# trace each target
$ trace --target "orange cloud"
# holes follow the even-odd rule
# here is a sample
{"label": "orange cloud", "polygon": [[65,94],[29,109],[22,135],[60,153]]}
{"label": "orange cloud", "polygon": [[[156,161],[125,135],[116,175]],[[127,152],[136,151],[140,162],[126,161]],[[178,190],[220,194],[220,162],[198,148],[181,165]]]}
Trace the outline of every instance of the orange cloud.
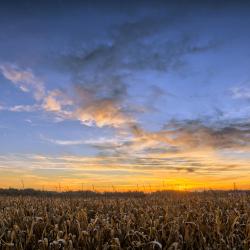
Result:
{"label": "orange cloud", "polygon": [[44,99],[43,103],[43,107],[46,111],[59,112],[63,110],[64,106],[68,106],[72,105],[72,101],[66,96],[67,95],[58,90],[52,90],[54,91],[50,91]]}
{"label": "orange cloud", "polygon": [[[105,126],[118,127],[128,124],[134,121],[134,119],[124,111],[118,97],[121,90],[112,88],[113,92],[106,88],[104,88],[100,85],[89,88],[85,88],[80,86],[77,87],[74,97],[70,97],[65,93],[57,89],[47,91],[45,88],[44,82],[37,77],[29,70],[23,70],[14,65],[0,65],[0,69],[5,78],[11,81],[23,91],[26,92],[31,92],[36,100],[43,103],[40,104],[41,108],[47,112],[53,112],[56,118],[64,120],[65,119],[71,119],[78,120],[82,123],[89,126],[96,126],[101,127]],[[5,110],[30,112],[38,109],[30,106],[19,105],[9,108],[4,108]],[[108,97],[102,97],[102,94],[107,92]]]}
{"label": "orange cloud", "polygon": [[101,100],[97,100],[85,106],[77,108],[73,115],[76,119],[80,120],[83,124],[89,125],[93,125],[93,124],[99,127],[108,126],[119,127],[129,123],[133,122],[133,119],[129,116],[123,113],[121,107],[116,103],[112,100],[107,99],[103,99]]}

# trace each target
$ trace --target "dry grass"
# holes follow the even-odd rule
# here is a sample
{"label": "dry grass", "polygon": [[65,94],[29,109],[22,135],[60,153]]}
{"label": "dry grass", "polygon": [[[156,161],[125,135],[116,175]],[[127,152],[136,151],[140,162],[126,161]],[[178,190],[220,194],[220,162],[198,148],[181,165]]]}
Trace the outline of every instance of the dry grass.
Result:
{"label": "dry grass", "polygon": [[0,249],[109,249],[250,249],[250,196],[246,195],[210,194],[179,194],[171,195],[155,194],[140,198],[104,199],[106,198],[50,198],[28,197],[0,197]]}

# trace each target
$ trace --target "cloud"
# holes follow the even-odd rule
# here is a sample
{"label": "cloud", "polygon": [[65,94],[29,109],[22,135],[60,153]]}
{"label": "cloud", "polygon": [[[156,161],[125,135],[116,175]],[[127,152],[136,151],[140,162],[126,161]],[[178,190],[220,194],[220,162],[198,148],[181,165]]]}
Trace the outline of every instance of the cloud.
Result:
{"label": "cloud", "polygon": [[19,112],[33,112],[37,111],[42,110],[41,106],[39,105],[14,105],[16,106],[5,107],[7,106],[2,106],[0,107],[0,111],[4,111]]}
{"label": "cloud", "polygon": [[44,137],[42,138],[49,142],[57,145],[65,146],[80,145],[86,144],[86,141],[84,140],[60,140],[45,138]]}
{"label": "cloud", "polygon": [[62,140],[54,139],[43,136],[40,138],[51,143],[62,146],[82,145],[87,145],[98,148],[99,144],[102,149],[105,144],[107,148],[112,146],[113,147],[121,145],[124,141],[124,138],[116,138],[118,137],[108,138],[102,137],[95,139],[90,139],[72,140]]}
{"label": "cloud", "polygon": [[165,126],[165,131],[172,131],[173,143],[176,143],[176,145],[185,146],[193,148],[208,147],[216,150],[220,149],[235,148],[240,148],[249,147],[250,145],[249,141],[250,137],[250,125],[247,121],[241,122],[220,121],[213,124],[205,123],[201,121],[197,120],[189,120],[185,121],[177,122],[173,121]]}
{"label": "cloud", "polygon": [[231,88],[232,97],[236,99],[250,99],[250,87],[242,86],[240,87],[235,87]]}
{"label": "cloud", "polygon": [[194,54],[215,48],[217,44],[210,41],[202,42],[197,39],[186,34],[184,35],[169,36],[169,29],[178,24],[176,18],[172,16],[167,17],[162,14],[157,17],[152,13],[147,16],[139,16],[119,24],[115,24],[105,35],[106,39],[101,39],[97,42],[86,43],[82,45],[81,49],[77,49],[71,48],[69,52],[59,57],[59,64],[63,67],[63,71],[71,74],[71,78],[74,89],[65,94],[63,90],[46,90],[44,82],[33,74],[31,70],[26,69],[24,70],[13,64],[5,64],[1,66],[1,71],[4,76],[15,84],[23,91],[32,93],[41,106],[44,111],[53,113],[57,121],[69,120],[79,120],[83,125],[102,127],[107,126],[119,129],[129,128],[133,124],[138,124],[136,116],[139,113],[150,112],[155,109],[152,99],[156,100],[162,93],[161,89],[157,86],[151,85],[152,95],[148,96],[149,101],[142,105],[136,104],[129,95],[130,85],[130,80],[134,78],[135,73],[147,70],[161,72],[167,72],[170,70],[177,70],[183,66],[184,62],[184,57],[189,54]]}
{"label": "cloud", "polygon": [[127,99],[127,85],[123,82],[119,76],[112,76],[106,80],[106,76],[98,76],[98,73],[96,73],[94,78],[88,80],[81,76],[74,76],[79,84],[75,84],[74,91],[74,97],[72,98],[74,101],[74,109],[72,113],[72,118],[80,121],[84,124],[88,126],[94,126],[101,127],[108,126],[117,128],[125,126],[130,123],[134,121],[132,115],[127,112],[127,104],[125,103]]}
{"label": "cloud", "polygon": [[55,175],[58,183],[65,185],[74,185],[80,185],[84,182],[85,187],[94,183],[97,189],[102,189],[112,184],[122,188],[123,184],[128,189],[133,189],[136,184],[141,186],[150,183],[153,189],[159,189],[162,184],[158,184],[160,180],[164,180],[167,186],[185,184],[190,185],[190,189],[194,183],[203,189],[204,185],[216,188],[222,187],[227,188],[232,185],[232,181],[237,177],[241,184],[249,183],[248,176],[242,173],[249,173],[249,164],[246,160],[232,159],[222,159],[215,155],[208,154],[203,156],[194,154],[190,155],[174,155],[170,157],[165,156],[128,158],[127,156],[122,157],[102,156],[86,156],[64,155],[59,156],[39,155],[18,155],[10,154],[7,156],[0,156],[0,168],[4,174],[0,177],[3,181],[7,174],[9,179],[22,176],[27,186],[32,175],[32,179],[43,178],[47,188],[51,185],[55,185]]}
{"label": "cloud", "polygon": [[90,126],[95,125],[99,127],[108,126],[116,127],[120,127],[129,123],[133,122],[133,119],[124,113],[123,112],[121,107],[116,103],[112,100],[108,99],[103,99],[101,100],[97,100],[90,104],[82,107],[77,108],[73,115],[74,116],[84,124]]}
{"label": "cloud", "polygon": [[32,112],[36,110],[42,109],[47,112],[53,112],[57,119],[63,120],[67,119],[78,120],[83,124],[89,126],[95,126],[102,127],[104,126],[119,127],[131,122],[135,120],[130,115],[125,112],[120,99],[126,95],[126,86],[115,77],[107,84],[96,83],[88,84],[79,84],[75,86],[74,96],[70,96],[66,93],[64,93],[60,90],[56,89],[49,91],[46,90],[43,82],[39,79],[29,70],[22,70],[14,65],[5,65],[0,67],[4,77],[12,82],[16,85],[23,91],[32,93],[39,104],[31,106],[27,105],[17,105],[13,107],[8,107],[4,109],[14,112]]}
{"label": "cloud", "polygon": [[62,120],[69,119],[73,119],[72,113],[69,108],[73,103],[69,96],[60,90],[56,89],[50,91],[46,90],[44,82],[39,78],[35,76],[31,70],[24,70],[13,64],[3,64],[5,65],[0,65],[0,69],[4,77],[9,80],[17,86],[24,92],[30,92],[37,102],[33,105],[17,105],[10,107],[2,106],[1,110],[4,110],[14,112],[27,112],[42,111],[50,112],[54,113],[56,119],[60,119]]}
{"label": "cloud", "polygon": [[202,152],[218,152],[228,150],[234,151],[239,150],[243,150],[250,151],[250,123],[244,122],[238,122],[222,121],[215,123],[203,122],[199,120],[185,120],[183,121],[172,121],[165,125],[161,130],[152,132],[147,131],[137,125],[133,125],[130,129],[132,136],[126,137],[118,144],[105,144],[105,143],[97,145],[97,148],[104,154],[118,156],[126,155],[129,158],[148,155],[148,156],[157,155],[168,155],[168,156],[185,153],[194,152],[192,153],[202,154]]}
{"label": "cloud", "polygon": [[44,82],[35,76],[33,74],[30,70],[23,70],[13,64],[2,64],[1,66],[0,64],[0,69],[4,77],[12,82],[17,86],[23,91],[25,92],[29,92],[31,91],[34,95],[35,99],[39,101],[43,98],[44,98],[45,92]]}
{"label": "cloud", "polygon": [[7,110],[14,112],[33,112],[41,109],[39,105],[18,105],[11,107],[7,108]]}
{"label": "cloud", "polygon": [[65,94],[62,91],[58,90],[52,90],[54,91],[49,91],[49,92],[43,101],[43,108],[47,111],[58,112],[62,111],[63,107],[65,106],[69,106],[73,104],[72,100]]}
{"label": "cloud", "polygon": [[49,94],[44,100],[44,109],[48,111],[61,111],[61,103],[56,99],[54,94]]}
{"label": "cloud", "polygon": [[[72,113],[72,118],[80,121],[87,126],[96,126],[100,127],[109,126],[117,128],[127,127],[138,123],[136,116],[139,113],[152,112],[155,108],[152,99],[156,100],[158,96],[163,94],[160,88],[151,84],[151,88],[152,94],[148,96],[149,102],[146,101],[143,107],[135,103],[129,92],[133,88],[129,85],[135,80],[135,76],[138,72],[142,73],[147,70],[163,73],[173,70],[179,70],[185,63],[185,56],[191,54],[195,54],[216,48],[219,44],[215,41],[202,41],[187,34],[171,36],[169,34],[169,29],[176,25],[178,26],[178,21],[173,17],[166,17],[165,15],[153,16],[147,16],[134,18],[130,21],[126,21],[121,24],[114,25],[105,35],[105,39],[99,39],[98,42],[84,43],[81,48],[76,49],[72,48],[69,52],[58,58],[58,65],[60,69],[71,74],[72,82],[75,84],[74,109]],[[56,108],[60,108],[57,104]]]}
{"label": "cloud", "polygon": [[184,55],[200,53],[217,48],[220,42],[214,41],[205,41],[201,42],[197,37],[193,37],[186,33],[180,35],[170,36],[168,30],[179,25],[175,17],[160,15],[157,17],[153,16],[138,18],[132,21],[128,21],[115,26],[107,35],[108,39],[103,40],[103,42],[94,45],[86,44],[82,50],[62,56],[64,66],[75,72],[84,71],[84,69],[93,70],[94,67],[96,72],[113,72],[117,73],[121,70],[126,72],[142,70],[153,70],[162,72],[166,72],[170,70],[175,70],[184,65]]}

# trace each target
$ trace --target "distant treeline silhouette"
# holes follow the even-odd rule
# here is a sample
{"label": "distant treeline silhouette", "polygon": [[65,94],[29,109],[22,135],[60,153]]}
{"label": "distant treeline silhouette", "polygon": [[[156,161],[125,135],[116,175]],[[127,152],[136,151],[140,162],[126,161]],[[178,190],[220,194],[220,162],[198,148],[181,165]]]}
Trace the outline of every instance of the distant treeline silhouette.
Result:
{"label": "distant treeline silhouette", "polygon": [[145,193],[137,191],[119,192],[99,192],[87,190],[79,191],[68,191],[58,192],[54,191],[36,190],[31,188],[23,189],[18,189],[12,188],[6,189],[0,188],[0,195],[13,196],[17,196],[21,195],[28,196],[41,196],[52,197],[52,196],[65,197],[94,197],[142,197],[146,195]]}
{"label": "distant treeline silhouette", "polygon": [[101,192],[88,190],[76,191],[64,191],[60,192],[54,191],[38,190],[30,188],[23,189],[9,188],[8,189],[0,188],[0,195],[13,196],[34,196],[57,197],[82,197],[86,198],[95,197],[97,198],[114,197],[124,198],[129,197],[137,198],[143,197],[149,195],[160,195],[167,194],[171,195],[174,194],[197,193],[201,193],[213,195],[224,194],[233,194],[236,192],[239,194],[250,194],[250,190],[213,190],[211,189],[198,192],[196,191],[181,191],[171,190],[157,191],[149,193],[145,193],[141,191],[134,191],[120,192],[116,191],[112,192]]}

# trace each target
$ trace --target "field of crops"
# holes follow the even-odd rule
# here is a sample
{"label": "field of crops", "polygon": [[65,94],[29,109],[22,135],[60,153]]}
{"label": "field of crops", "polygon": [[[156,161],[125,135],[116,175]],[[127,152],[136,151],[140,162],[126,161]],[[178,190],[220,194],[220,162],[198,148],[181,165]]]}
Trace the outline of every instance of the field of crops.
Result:
{"label": "field of crops", "polygon": [[137,198],[133,197],[121,198],[113,197],[81,197],[22,197],[0,196],[0,249],[107,249],[250,249],[250,195],[234,193],[195,193],[165,194],[159,193]]}

